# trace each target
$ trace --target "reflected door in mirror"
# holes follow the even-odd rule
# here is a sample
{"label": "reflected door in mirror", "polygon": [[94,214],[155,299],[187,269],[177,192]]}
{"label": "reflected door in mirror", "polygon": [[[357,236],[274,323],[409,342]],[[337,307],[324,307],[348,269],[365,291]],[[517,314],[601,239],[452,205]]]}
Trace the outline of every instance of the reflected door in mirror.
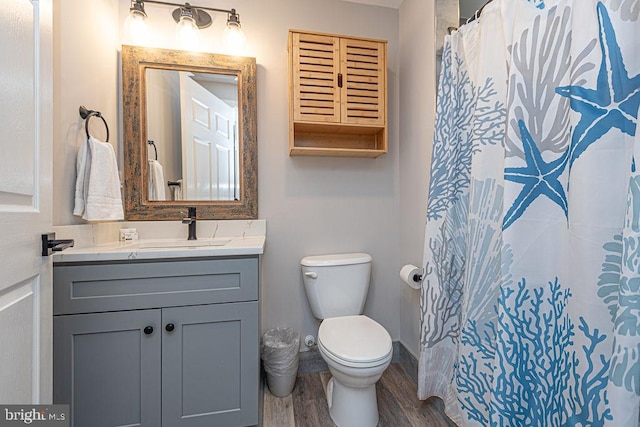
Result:
{"label": "reflected door in mirror", "polygon": [[[235,107],[237,100],[226,101],[222,99],[224,91],[215,89],[225,86],[225,82],[212,82],[208,90],[192,73],[180,72],[180,86],[183,163],[183,191],[187,200],[237,200],[237,139],[236,135],[237,123],[237,111]],[[236,88],[237,80],[235,76],[225,77]]]}
{"label": "reflected door in mirror", "polygon": [[[150,200],[239,200],[239,172],[238,109],[238,76],[221,74],[147,68],[146,72],[147,126],[149,139],[154,141],[158,152],[157,160],[153,148],[148,146],[148,156],[150,160],[149,187]],[[158,168],[162,171],[163,177],[159,176]]]}

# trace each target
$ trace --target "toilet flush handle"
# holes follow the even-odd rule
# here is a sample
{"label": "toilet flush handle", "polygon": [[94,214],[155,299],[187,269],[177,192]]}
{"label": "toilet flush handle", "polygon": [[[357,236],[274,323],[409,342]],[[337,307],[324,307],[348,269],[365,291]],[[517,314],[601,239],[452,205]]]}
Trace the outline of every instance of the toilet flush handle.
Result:
{"label": "toilet flush handle", "polygon": [[305,272],[304,274],[305,276],[310,278],[315,279],[317,278],[317,273],[315,272]]}

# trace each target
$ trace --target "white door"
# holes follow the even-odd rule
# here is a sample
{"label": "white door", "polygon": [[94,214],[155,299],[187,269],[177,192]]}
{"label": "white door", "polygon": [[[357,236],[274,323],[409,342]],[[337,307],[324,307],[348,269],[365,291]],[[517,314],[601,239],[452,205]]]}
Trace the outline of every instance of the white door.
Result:
{"label": "white door", "polygon": [[52,225],[52,152],[52,0],[1,0],[0,5],[0,143],[1,150],[0,161],[0,402],[4,404],[52,403],[52,274],[50,260],[41,256],[41,234],[51,231]]}
{"label": "white door", "polygon": [[236,197],[235,190],[235,131],[236,115],[235,110],[191,78],[191,73],[180,72],[181,114],[183,161],[183,183],[185,194],[185,200],[232,200]]}

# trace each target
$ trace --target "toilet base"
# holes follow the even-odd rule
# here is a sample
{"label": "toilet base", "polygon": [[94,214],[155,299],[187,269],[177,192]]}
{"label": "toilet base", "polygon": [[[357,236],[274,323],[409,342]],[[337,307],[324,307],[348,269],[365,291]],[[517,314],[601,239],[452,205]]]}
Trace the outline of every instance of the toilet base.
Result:
{"label": "toilet base", "polygon": [[331,418],[338,427],[376,427],[379,417],[377,404],[375,383],[365,387],[359,388],[346,386],[332,377],[327,386],[327,399]]}

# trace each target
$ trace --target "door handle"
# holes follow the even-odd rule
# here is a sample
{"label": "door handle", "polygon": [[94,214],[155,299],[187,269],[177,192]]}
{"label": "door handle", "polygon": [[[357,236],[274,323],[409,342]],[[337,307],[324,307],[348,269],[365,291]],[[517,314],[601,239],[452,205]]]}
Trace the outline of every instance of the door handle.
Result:
{"label": "door handle", "polygon": [[45,257],[50,255],[54,252],[58,252],[74,246],[74,239],[55,240],[55,233],[41,234],[42,246],[41,256]]}
{"label": "door handle", "polygon": [[146,326],[143,330],[144,334],[149,335],[153,333],[154,329],[152,326]]}

